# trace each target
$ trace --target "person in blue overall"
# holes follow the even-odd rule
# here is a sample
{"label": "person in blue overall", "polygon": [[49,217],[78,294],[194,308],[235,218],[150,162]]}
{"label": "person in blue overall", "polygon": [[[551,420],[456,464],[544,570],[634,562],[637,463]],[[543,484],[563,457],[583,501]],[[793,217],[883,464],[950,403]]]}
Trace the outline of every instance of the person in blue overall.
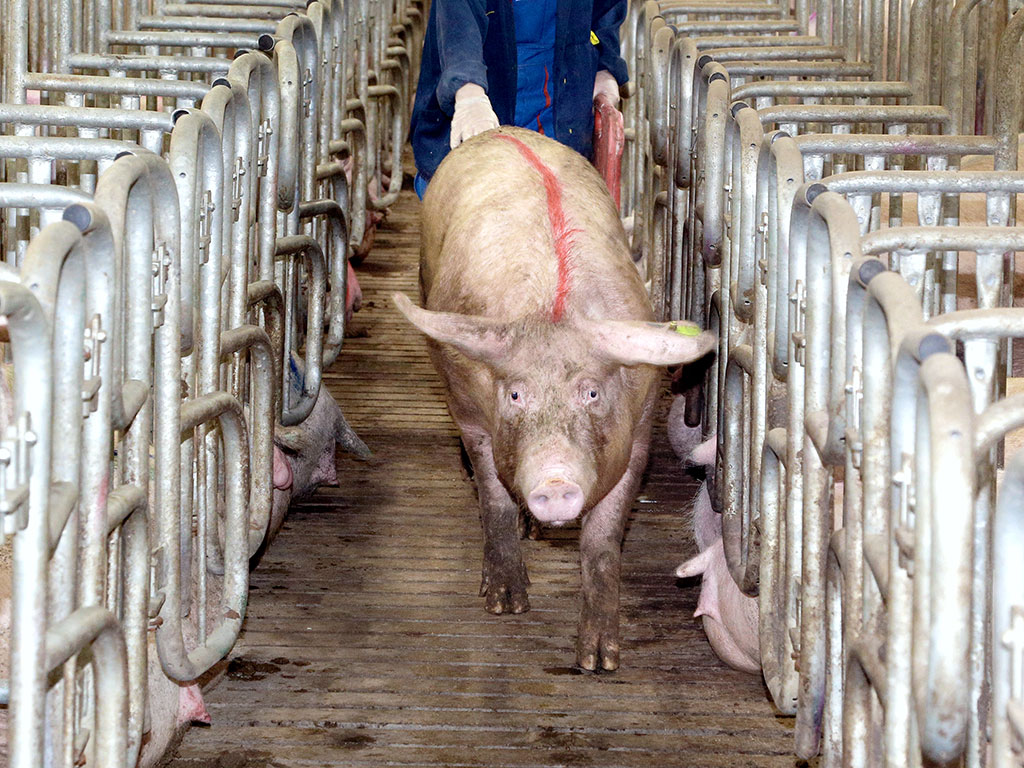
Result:
{"label": "person in blue overall", "polygon": [[415,188],[421,199],[433,173],[448,152],[473,135],[506,124],[530,128],[558,140],[589,158],[592,151],[593,99],[603,92],[617,105],[620,85],[628,81],[627,66],[620,54],[618,29],[626,17],[627,0],[432,0],[410,130],[417,170]]}

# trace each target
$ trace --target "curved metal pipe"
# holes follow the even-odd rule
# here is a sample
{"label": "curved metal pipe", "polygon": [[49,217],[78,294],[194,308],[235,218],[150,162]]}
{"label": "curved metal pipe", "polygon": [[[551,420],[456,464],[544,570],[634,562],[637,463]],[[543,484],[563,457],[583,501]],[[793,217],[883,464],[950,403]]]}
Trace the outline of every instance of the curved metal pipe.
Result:
{"label": "curved metal pipe", "polygon": [[[320,390],[323,352],[323,318],[325,295],[325,268],[323,252],[316,241],[305,235],[297,235],[278,239],[277,256],[302,256],[307,278],[307,317],[305,343],[305,364],[301,379],[299,401],[293,404],[285,401],[281,421],[285,427],[297,424],[305,419],[313,409]],[[285,378],[289,376],[289,361],[284,361]]]}
{"label": "curved metal pipe", "polygon": [[253,389],[253,398],[249,416],[252,464],[249,497],[249,557],[255,555],[268,533],[272,508],[272,498],[274,402],[274,360],[272,342],[264,329],[253,325],[244,325],[224,331],[221,341],[221,355],[227,357],[248,349],[251,362],[250,366]]}

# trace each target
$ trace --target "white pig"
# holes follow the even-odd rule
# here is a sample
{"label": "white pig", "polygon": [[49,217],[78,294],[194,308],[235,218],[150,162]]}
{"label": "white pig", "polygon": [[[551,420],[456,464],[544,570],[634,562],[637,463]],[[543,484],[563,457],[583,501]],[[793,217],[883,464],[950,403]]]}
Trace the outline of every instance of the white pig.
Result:
{"label": "white pig", "polygon": [[[695,502],[693,524],[699,554],[677,567],[676,576],[683,578],[702,576],[701,589],[695,617],[702,617],[704,630],[715,653],[729,666],[744,672],[757,673],[761,672],[758,632],[759,613],[757,600],[742,593],[729,573],[723,546],[721,516],[712,509],[707,483],[703,482],[700,487]],[[717,437],[713,435],[693,452],[690,459],[696,465],[709,466],[714,462]]]}

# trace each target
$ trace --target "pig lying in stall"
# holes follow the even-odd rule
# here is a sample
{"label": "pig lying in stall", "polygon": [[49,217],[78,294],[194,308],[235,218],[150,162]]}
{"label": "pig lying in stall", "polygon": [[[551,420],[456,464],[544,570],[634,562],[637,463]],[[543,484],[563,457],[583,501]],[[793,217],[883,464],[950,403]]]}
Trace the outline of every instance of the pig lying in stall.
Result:
{"label": "pig lying in stall", "polygon": [[347,285],[345,311],[345,321],[347,325],[353,318],[355,312],[359,311],[362,305],[362,293],[357,276],[350,262],[347,266]]}
{"label": "pig lying in stall", "polygon": [[[321,484],[336,484],[335,448],[338,444],[344,449],[361,456],[370,456],[369,450],[348,424],[337,402],[325,388],[321,388],[312,412],[301,424],[291,427],[277,427],[274,437],[273,466],[273,502],[271,518],[264,545],[270,541],[281,527],[291,501],[311,493]],[[149,670],[150,728],[139,765],[144,768],[159,764],[169,746],[189,723],[210,724],[211,718],[205,706],[202,690],[198,683],[178,684],[168,679],[160,669],[155,645],[150,644]],[[298,398],[302,388],[303,367],[301,361],[292,357],[289,369],[289,395],[293,400]],[[190,647],[196,632],[193,612],[186,621],[186,646]],[[212,603],[216,603],[221,587],[219,580],[212,580],[208,586]]]}
{"label": "pig lying in stall", "polygon": [[[694,536],[700,552],[677,568],[676,575],[681,578],[701,576],[701,589],[695,617],[701,617],[705,633],[716,655],[730,666],[744,672],[757,673],[761,671],[758,634],[758,599],[742,594],[729,573],[723,546],[721,517],[712,507],[707,481],[703,481],[694,500],[693,518]],[[717,440],[715,435],[701,443],[701,425],[691,426],[686,423],[687,397],[700,396],[683,381],[680,369],[673,377],[671,389],[675,394],[666,423],[669,442],[677,456],[685,462],[713,471],[716,455]]]}
{"label": "pig lying in stall", "polygon": [[[337,445],[348,451],[364,457],[370,455],[370,451],[348,424],[337,402],[325,388],[321,388],[312,412],[301,424],[291,427],[277,427],[274,437],[273,466],[273,503],[270,523],[265,542],[269,543],[281,526],[291,501],[311,493],[321,484],[336,484],[335,449]],[[149,768],[162,760],[167,748],[189,723],[210,724],[211,718],[205,706],[202,690],[197,683],[180,685],[166,678],[160,668],[155,646],[151,644],[149,686],[151,729],[147,737],[139,768]],[[303,368],[301,361],[292,356],[289,368],[289,397],[298,399],[302,387]],[[195,629],[191,615],[186,622],[186,645],[190,644]],[[221,585],[219,581],[214,580],[208,585],[214,603]]]}
{"label": "pig lying in stall", "polygon": [[[675,396],[671,405],[666,424],[669,442],[678,458],[684,461],[690,460],[692,454],[702,442],[702,429],[700,418],[703,407],[703,397],[702,393],[703,375],[695,376],[702,373],[698,365],[677,368],[673,373],[670,386],[671,391]],[[690,425],[689,421],[695,421],[696,425]],[[714,454],[711,459],[713,465]]]}
{"label": "pig lying in stall", "polygon": [[449,408],[461,434],[476,477],[485,539],[481,592],[490,613],[518,613],[528,610],[527,577],[517,532],[521,503],[541,523],[560,526],[581,517],[582,604],[575,661],[584,670],[617,669],[620,651],[618,614],[621,546],[625,525],[647,458],[660,367],[699,358],[713,347],[714,338],[685,323],[654,323],[650,302],[631,258],[617,210],[596,170],[579,154],[534,132],[505,127],[476,136],[449,154],[432,179],[423,201],[420,275],[422,310],[398,293],[394,300],[403,314],[428,337],[432,360],[446,383]]}
{"label": "pig lying in stall", "polygon": [[[276,428],[274,438],[273,482],[275,490],[275,500],[270,532],[276,532],[290,501],[308,495],[321,485],[337,485],[335,447],[339,444],[347,452],[366,458],[373,454],[349,425],[336,399],[322,386],[311,414],[300,425]],[[303,365],[301,361],[291,356],[289,369],[289,396],[297,400],[302,390]]]}
{"label": "pig lying in stall", "polygon": [[[701,589],[695,617],[701,617],[705,633],[716,655],[732,668],[755,674],[761,672],[758,629],[759,615],[757,599],[742,593],[729,572],[723,547],[721,515],[713,510],[706,480],[701,485],[694,503],[693,519],[694,533],[699,552],[676,569],[676,576],[683,578],[702,576]],[[689,454],[689,461],[699,466],[712,467],[715,461],[716,439],[715,434]]]}
{"label": "pig lying in stall", "polygon": [[[695,617],[701,617],[705,633],[715,653],[730,666],[741,671],[756,673],[761,671],[758,634],[758,600],[743,594],[736,585],[728,570],[723,547],[721,517],[712,507],[707,480],[701,484],[694,501],[693,518],[694,535],[699,552],[676,569],[679,578],[702,577],[701,590]],[[713,471],[716,457],[717,437],[713,436],[701,443],[701,425],[691,426],[686,423],[687,398],[695,395],[694,389],[683,380],[681,369],[674,374],[671,387],[677,395],[673,400],[666,424],[669,442],[678,457],[689,464]]]}

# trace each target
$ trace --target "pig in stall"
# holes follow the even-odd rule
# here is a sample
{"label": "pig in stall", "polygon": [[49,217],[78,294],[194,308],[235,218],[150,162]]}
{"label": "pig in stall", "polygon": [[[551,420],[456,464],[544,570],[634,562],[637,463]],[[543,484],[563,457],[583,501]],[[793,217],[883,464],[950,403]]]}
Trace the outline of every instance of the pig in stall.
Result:
{"label": "pig in stall", "polygon": [[[706,372],[699,364],[679,368],[672,373],[670,389],[674,396],[666,423],[669,442],[675,454],[682,460],[687,461],[702,442],[703,379]],[[712,465],[715,458],[712,454]]]}
{"label": "pig in stall", "polygon": [[[695,499],[692,519],[698,554],[677,567],[676,576],[683,578],[701,576],[701,590],[695,617],[700,617],[710,644],[718,657],[737,670],[753,673],[761,672],[758,630],[759,618],[758,600],[741,592],[729,572],[724,551],[721,514],[713,508],[707,480],[701,484]],[[692,390],[677,387],[674,379],[673,391],[682,393],[673,400],[666,425],[669,439],[675,453],[686,464],[703,469],[707,478],[715,471],[717,435],[713,433],[708,440],[699,443],[700,428],[685,424],[686,400]],[[768,424],[773,426],[784,423],[786,412],[785,389],[774,388],[769,391],[767,407]],[[834,485],[833,506],[836,528],[841,524],[843,504],[843,481],[838,476]]]}
{"label": "pig in stall", "polygon": [[[683,578],[701,576],[701,587],[695,617],[701,617],[705,633],[716,655],[732,668],[749,673],[761,672],[758,628],[759,618],[758,601],[740,591],[729,571],[723,546],[721,515],[712,509],[707,480],[701,484],[694,502],[693,525],[698,554],[677,567],[676,576]],[[694,465],[710,468],[714,465],[717,439],[713,434],[710,439],[699,445],[687,458]]]}
{"label": "pig in stall", "polygon": [[360,310],[362,305],[362,293],[357,276],[353,268],[351,263],[347,263],[347,284],[345,310],[345,319],[346,325],[353,319],[354,313]]}
{"label": "pig in stall", "polygon": [[529,607],[527,576],[517,531],[521,504],[541,523],[560,527],[582,516],[580,539],[582,596],[575,662],[585,670],[615,670],[620,662],[618,613],[621,545],[626,521],[646,462],[660,366],[688,362],[710,351],[715,340],[687,323],[655,323],[649,299],[632,260],[617,210],[599,174],[580,154],[531,131],[505,127],[476,136],[448,155],[431,181],[423,202],[420,277],[422,310],[400,293],[393,298],[403,314],[427,336],[432,359],[446,385],[449,409],[460,430],[477,482],[485,540],[481,586],[486,610],[496,614],[525,612]]}
{"label": "pig in stall", "polygon": [[[281,527],[291,501],[311,493],[321,484],[336,484],[335,451],[337,445],[360,456],[370,456],[369,450],[348,424],[337,402],[325,388],[321,388],[311,414],[299,426],[275,428],[273,455],[273,500],[271,518],[263,548],[267,545]],[[159,764],[170,745],[190,723],[211,724],[211,718],[204,702],[202,689],[198,683],[178,684],[168,679],[161,670],[155,647],[151,644],[149,664],[150,731],[147,736],[139,766],[145,768]],[[290,359],[288,382],[289,395],[294,401],[302,391],[303,363],[292,355]],[[186,622],[186,647],[191,649],[196,630],[192,616]],[[208,587],[215,604],[221,584],[215,579]]]}
{"label": "pig in stall", "polygon": [[[310,415],[299,425],[288,427],[276,426],[274,438],[273,471],[274,501],[270,527],[270,536],[278,530],[291,501],[308,495],[321,485],[337,485],[335,450],[337,446],[350,453],[365,458],[372,456],[369,449],[349,425],[338,403],[326,389],[321,387]],[[296,401],[302,392],[304,375],[302,361],[292,355],[289,362],[288,385],[290,398]]]}

